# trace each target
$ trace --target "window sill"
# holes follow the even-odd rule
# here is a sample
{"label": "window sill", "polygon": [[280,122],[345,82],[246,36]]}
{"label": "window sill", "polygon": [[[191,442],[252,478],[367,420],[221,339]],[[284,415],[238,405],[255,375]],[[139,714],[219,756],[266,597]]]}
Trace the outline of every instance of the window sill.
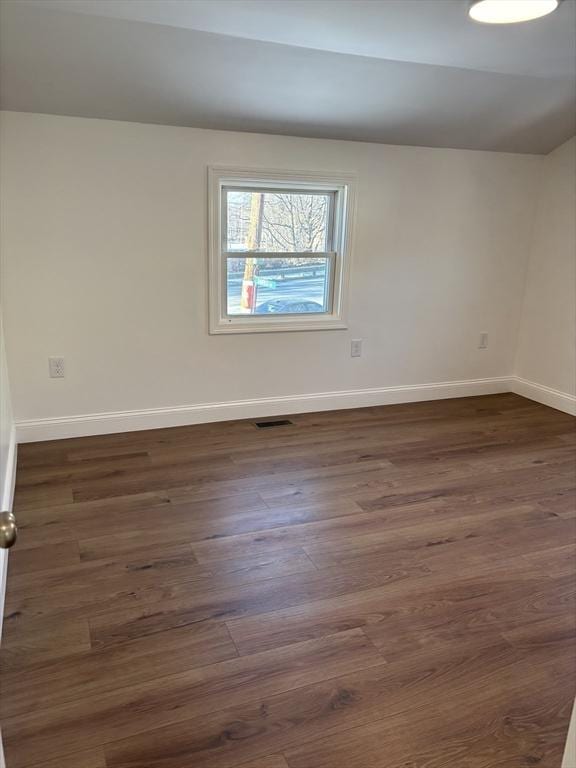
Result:
{"label": "window sill", "polygon": [[210,328],[210,335],[264,333],[333,330],[345,330],[349,327],[346,322],[340,318],[334,318],[315,320],[303,319],[297,322],[293,319],[281,320],[275,318],[268,321],[260,320],[256,321],[248,320],[222,320],[216,324],[212,324]]}

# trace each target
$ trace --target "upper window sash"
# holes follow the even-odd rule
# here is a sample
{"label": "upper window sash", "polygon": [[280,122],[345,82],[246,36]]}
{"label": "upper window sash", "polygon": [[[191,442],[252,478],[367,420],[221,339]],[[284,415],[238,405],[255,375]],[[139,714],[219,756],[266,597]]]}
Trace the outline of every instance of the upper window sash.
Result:
{"label": "upper window sash", "polygon": [[[320,189],[316,187],[307,187],[279,186],[275,185],[265,186],[248,182],[245,184],[221,185],[220,197],[221,237],[221,250],[223,254],[250,254],[259,255],[275,253],[290,255],[294,257],[301,253],[308,254],[315,254],[330,253],[337,250],[337,235],[335,231],[337,206],[340,201],[338,195],[343,193],[335,189]],[[323,248],[303,250],[278,249],[274,251],[265,248],[252,250],[247,248],[229,248],[228,238],[229,234],[228,222],[229,200],[229,193],[249,193],[258,192],[264,195],[298,195],[310,197],[316,196],[327,198],[327,212]],[[268,222],[268,231],[273,231],[276,226],[283,226],[278,222]]]}

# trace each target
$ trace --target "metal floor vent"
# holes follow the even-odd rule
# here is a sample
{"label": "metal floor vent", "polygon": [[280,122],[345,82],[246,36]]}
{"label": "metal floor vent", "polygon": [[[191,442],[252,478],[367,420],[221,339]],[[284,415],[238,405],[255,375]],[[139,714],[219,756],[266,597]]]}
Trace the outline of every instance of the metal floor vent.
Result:
{"label": "metal floor vent", "polygon": [[290,425],[294,424],[290,420],[284,419],[282,420],[266,421],[256,422],[255,426],[260,429]]}

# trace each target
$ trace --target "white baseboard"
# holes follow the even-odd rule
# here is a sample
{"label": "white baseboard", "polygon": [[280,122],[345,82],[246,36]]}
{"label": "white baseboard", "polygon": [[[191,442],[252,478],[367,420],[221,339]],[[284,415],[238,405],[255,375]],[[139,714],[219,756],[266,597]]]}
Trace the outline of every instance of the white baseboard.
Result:
{"label": "white baseboard", "polygon": [[510,387],[512,392],[569,414],[576,415],[576,396],[571,395],[534,382],[529,381],[520,377],[514,376],[510,378]]}
{"label": "white baseboard", "polygon": [[494,378],[342,391],[210,403],[133,411],[114,412],[32,420],[21,420],[17,422],[17,442],[29,442],[179,426],[218,421],[258,418],[298,413],[372,406],[500,393],[510,391],[510,381],[507,376]]}

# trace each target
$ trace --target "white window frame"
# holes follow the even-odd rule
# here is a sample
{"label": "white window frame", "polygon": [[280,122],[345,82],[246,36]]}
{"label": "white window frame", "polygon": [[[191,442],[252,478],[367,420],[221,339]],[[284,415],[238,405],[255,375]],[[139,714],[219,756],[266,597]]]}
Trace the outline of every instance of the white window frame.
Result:
{"label": "white window frame", "polygon": [[[349,174],[322,172],[250,169],[233,167],[212,166],[208,168],[209,256],[209,334],[326,330],[347,328],[348,289],[350,276],[352,227],[355,199],[356,177]],[[225,252],[223,246],[225,241],[223,207],[223,193],[224,187],[242,187],[307,192],[305,191],[328,192],[334,194],[333,217],[328,240],[331,250],[327,253],[294,255],[327,256],[331,259],[329,295],[331,311],[324,313],[311,313],[276,315],[227,315],[226,260],[228,256],[244,256],[248,252]],[[284,254],[264,254],[260,252],[254,256],[280,256]]]}

